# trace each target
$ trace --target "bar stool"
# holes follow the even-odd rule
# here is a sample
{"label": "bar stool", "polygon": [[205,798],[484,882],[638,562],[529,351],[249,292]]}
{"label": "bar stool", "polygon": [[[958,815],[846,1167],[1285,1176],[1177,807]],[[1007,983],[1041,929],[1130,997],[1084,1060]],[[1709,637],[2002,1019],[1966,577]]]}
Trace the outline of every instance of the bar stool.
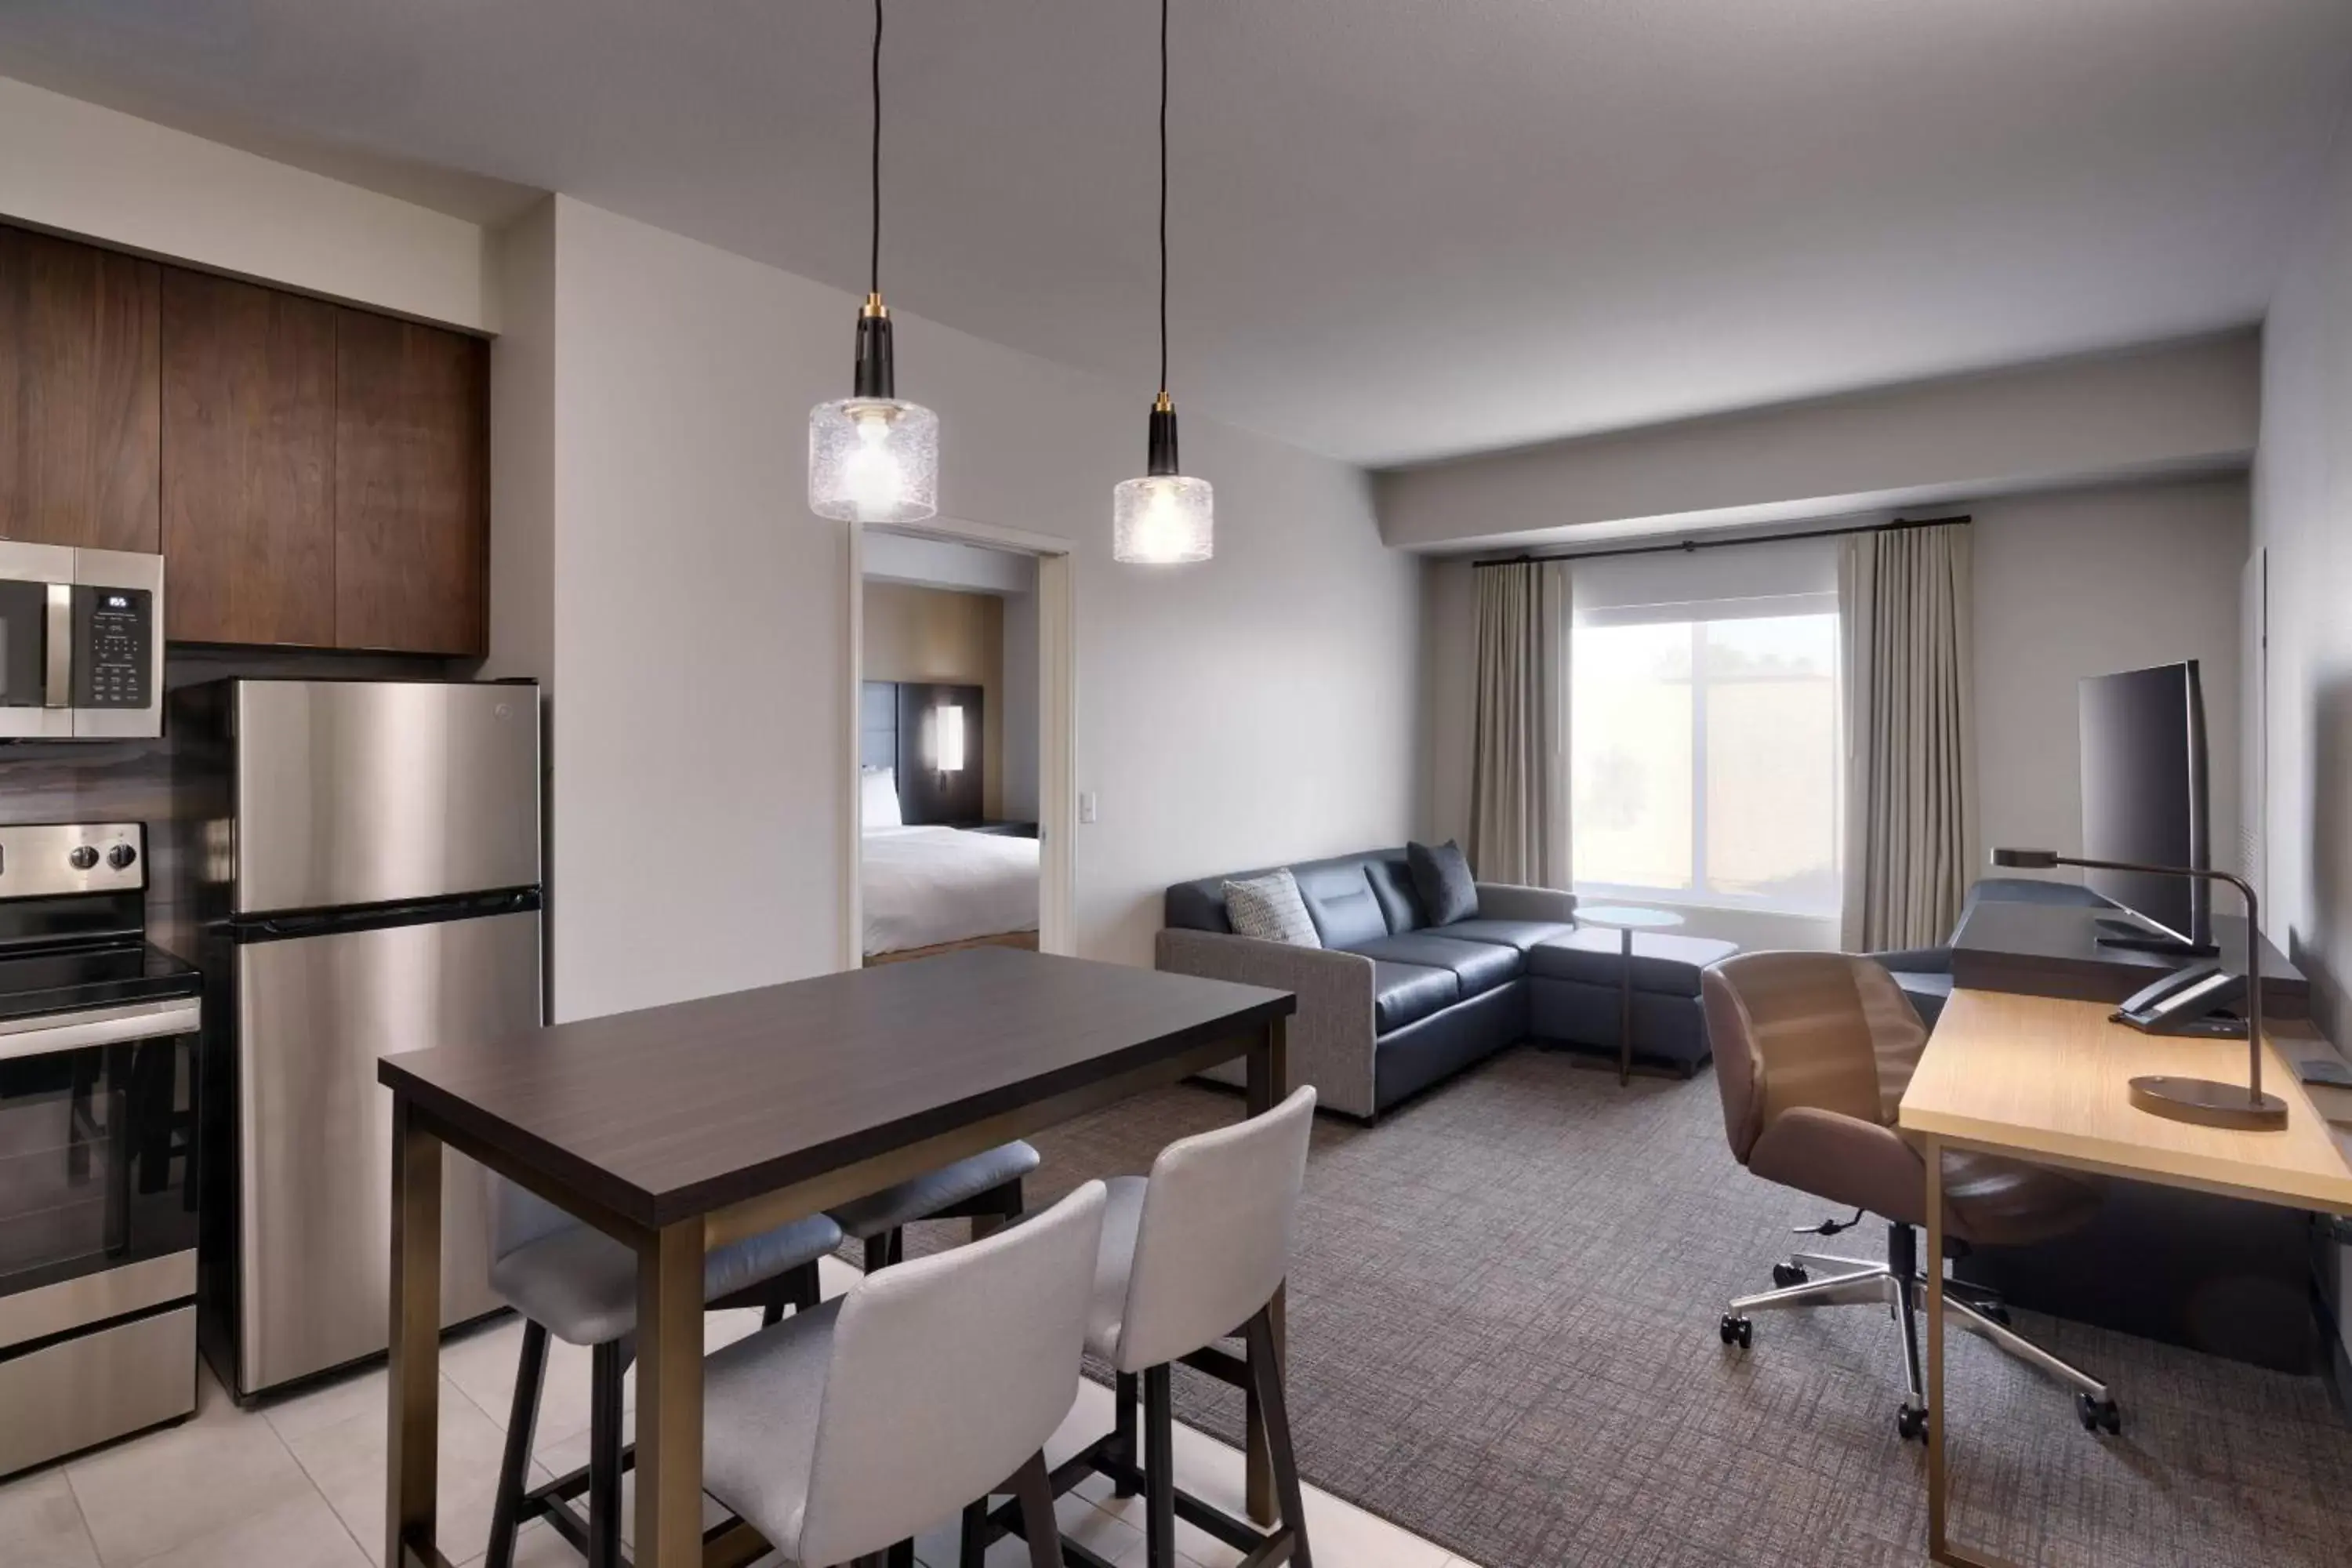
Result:
{"label": "bar stool", "polygon": [[1104,1184],[1091,1181],[1033,1220],[982,1241],[868,1275],[841,1298],[715,1352],[705,1365],[704,1489],[803,1568],[834,1568],[910,1537],[992,1489],[1008,1489],[1019,1498],[1034,1568],[1059,1568],[1062,1561],[1043,1447],[1067,1415],[1076,1394],[1106,1201]]}
{"label": "bar stool", "polygon": [[[1309,1085],[1259,1117],[1178,1141],[1160,1152],[1148,1178],[1122,1177],[1110,1181],[1086,1349],[1117,1374],[1117,1417],[1113,1431],[1060,1467],[1050,1477],[1056,1496],[1095,1471],[1110,1478],[1120,1495],[1146,1497],[1147,1560],[1151,1568],[1177,1568],[1173,1522],[1178,1516],[1244,1554],[1246,1563],[1284,1563],[1311,1568],[1298,1478],[1270,1307],[1287,1273],[1317,1094]],[[1175,1488],[1171,1365],[1178,1361],[1255,1394],[1263,1411],[1281,1515],[1279,1527],[1265,1532]],[[963,1536],[962,1568],[976,1568],[990,1542],[1016,1526],[1013,1510],[1004,1508]],[[1134,1413],[1139,1378],[1143,1396],[1146,1453],[1138,1464]],[[1238,1331],[1247,1344],[1245,1365],[1217,1344]]]}
{"label": "bar stool", "polygon": [[[629,1247],[509,1182],[492,1176],[492,1287],[526,1321],[484,1568],[510,1568],[520,1526],[541,1516],[596,1568],[625,1568],[620,1542],[621,1479],[634,1450],[623,1443],[623,1377],[633,1356],[637,1298],[636,1258]],[[830,1217],[819,1215],[709,1251],[704,1268],[707,1310],[760,1306],[766,1325],[778,1324],[787,1304],[806,1314],[820,1302],[816,1262],[842,1244],[842,1232]],[[551,1335],[592,1349],[590,1463],[536,1489],[525,1488]],[[583,1491],[589,1501],[584,1520],[572,1504]]]}
{"label": "bar stool", "polygon": [[868,1274],[904,1260],[903,1226],[920,1221],[961,1218],[974,1219],[975,1236],[1022,1216],[1024,1179],[1042,1163],[1037,1151],[1026,1142],[1017,1140],[835,1208],[829,1214],[846,1237],[863,1243],[865,1267]]}

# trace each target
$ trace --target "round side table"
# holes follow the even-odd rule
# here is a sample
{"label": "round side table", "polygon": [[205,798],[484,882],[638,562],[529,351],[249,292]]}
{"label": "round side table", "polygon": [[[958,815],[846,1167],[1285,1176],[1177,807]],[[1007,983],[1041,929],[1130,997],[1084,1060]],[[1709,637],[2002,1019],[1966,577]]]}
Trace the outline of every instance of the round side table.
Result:
{"label": "round side table", "polygon": [[1620,1085],[1630,1083],[1633,1034],[1633,957],[1635,931],[1672,929],[1685,924],[1682,916],[1668,910],[1628,905],[1579,905],[1573,912],[1576,924],[1617,930],[1622,933],[1620,1061]]}

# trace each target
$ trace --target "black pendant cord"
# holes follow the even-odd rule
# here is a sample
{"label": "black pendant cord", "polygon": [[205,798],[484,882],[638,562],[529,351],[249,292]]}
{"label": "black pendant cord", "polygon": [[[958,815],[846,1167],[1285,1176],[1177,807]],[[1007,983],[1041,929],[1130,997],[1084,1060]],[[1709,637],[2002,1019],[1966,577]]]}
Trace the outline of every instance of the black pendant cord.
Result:
{"label": "black pendant cord", "polygon": [[1160,193],[1159,196],[1160,330],[1160,391],[1164,399],[1168,384],[1168,133],[1170,0],[1161,0],[1160,107],[1159,117]]}
{"label": "black pendant cord", "polygon": [[869,294],[879,294],[878,265],[880,218],[881,51],[883,23],[883,0],[875,0],[871,73],[872,128],[870,148],[870,209]]}

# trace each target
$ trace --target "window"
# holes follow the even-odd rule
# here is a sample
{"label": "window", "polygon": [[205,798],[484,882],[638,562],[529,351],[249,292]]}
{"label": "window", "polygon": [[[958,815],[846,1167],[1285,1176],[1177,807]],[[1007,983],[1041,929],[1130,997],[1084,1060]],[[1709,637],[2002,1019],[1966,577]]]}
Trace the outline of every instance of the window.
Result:
{"label": "window", "polygon": [[1571,835],[1578,890],[1590,894],[1649,895],[1686,902],[1818,914],[1834,913],[1838,906],[1838,623],[1833,592],[1678,603],[1589,605],[1580,581],[1571,653]]}

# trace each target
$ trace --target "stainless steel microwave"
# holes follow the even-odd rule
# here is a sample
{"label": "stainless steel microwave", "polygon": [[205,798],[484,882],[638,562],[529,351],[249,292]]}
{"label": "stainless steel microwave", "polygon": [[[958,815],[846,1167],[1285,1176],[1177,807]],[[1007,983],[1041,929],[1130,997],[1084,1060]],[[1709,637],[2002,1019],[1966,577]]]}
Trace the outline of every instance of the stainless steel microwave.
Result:
{"label": "stainless steel microwave", "polygon": [[95,739],[155,737],[161,733],[163,641],[163,574],[162,555],[0,541],[0,739]]}

